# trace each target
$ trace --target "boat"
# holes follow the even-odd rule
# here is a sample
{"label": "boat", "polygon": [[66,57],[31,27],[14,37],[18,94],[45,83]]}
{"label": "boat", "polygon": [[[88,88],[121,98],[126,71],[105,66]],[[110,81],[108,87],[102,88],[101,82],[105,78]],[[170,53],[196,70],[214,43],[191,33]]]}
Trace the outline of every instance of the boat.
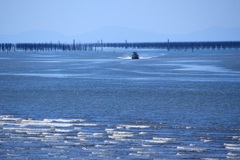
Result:
{"label": "boat", "polygon": [[138,56],[137,52],[133,52],[132,57],[132,59],[139,59],[139,54]]}

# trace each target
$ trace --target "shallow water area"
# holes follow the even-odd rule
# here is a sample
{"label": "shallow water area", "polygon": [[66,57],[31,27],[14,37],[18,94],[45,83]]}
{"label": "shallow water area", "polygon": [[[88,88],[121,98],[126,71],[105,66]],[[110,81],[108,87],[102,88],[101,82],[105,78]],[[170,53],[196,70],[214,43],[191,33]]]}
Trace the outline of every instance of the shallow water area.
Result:
{"label": "shallow water area", "polygon": [[91,52],[0,52],[0,159],[240,159],[240,68],[240,52],[235,50],[199,50],[192,52],[159,50],[155,49],[138,49],[137,51],[140,56],[139,60],[131,60],[132,49],[126,49],[110,48],[103,51]]}

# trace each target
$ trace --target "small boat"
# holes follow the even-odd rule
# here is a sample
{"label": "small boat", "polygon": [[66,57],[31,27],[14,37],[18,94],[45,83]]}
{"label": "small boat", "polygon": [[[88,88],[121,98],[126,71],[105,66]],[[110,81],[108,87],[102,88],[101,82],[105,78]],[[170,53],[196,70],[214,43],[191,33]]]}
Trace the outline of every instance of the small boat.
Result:
{"label": "small boat", "polygon": [[137,52],[133,52],[132,57],[132,59],[139,59],[139,54],[138,56]]}

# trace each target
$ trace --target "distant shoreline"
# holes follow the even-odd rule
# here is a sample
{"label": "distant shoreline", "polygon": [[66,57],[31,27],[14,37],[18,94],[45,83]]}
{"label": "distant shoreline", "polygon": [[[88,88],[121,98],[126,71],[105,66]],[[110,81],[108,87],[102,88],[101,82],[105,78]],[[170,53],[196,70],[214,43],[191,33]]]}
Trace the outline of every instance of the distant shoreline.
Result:
{"label": "distant shoreline", "polygon": [[239,49],[240,47],[240,41],[231,41],[199,42],[147,42],[135,42],[115,43],[102,43],[102,41],[99,43],[76,43],[73,39],[73,43],[59,43],[61,42],[55,43],[0,43],[0,51],[4,52],[15,51],[95,51],[99,50],[103,51],[103,48],[127,48],[140,49],[149,48],[156,49],[177,50],[188,50],[211,49]]}

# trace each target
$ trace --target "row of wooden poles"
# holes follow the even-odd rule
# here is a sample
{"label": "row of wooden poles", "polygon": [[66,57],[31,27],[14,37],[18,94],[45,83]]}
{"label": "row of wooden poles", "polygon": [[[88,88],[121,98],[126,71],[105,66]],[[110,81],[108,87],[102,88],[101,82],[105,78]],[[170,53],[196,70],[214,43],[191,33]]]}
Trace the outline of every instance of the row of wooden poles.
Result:
{"label": "row of wooden poles", "polygon": [[70,44],[64,43],[57,42],[59,43],[0,43],[0,51],[100,51],[98,50],[103,51],[103,48],[109,47],[116,48],[131,48],[136,49],[153,48],[157,49],[178,50],[189,50],[210,49],[239,49],[240,47],[240,41],[236,41],[208,42],[134,42],[130,43],[126,41],[125,43],[103,43],[102,41],[98,43],[75,43],[75,41],[72,41],[74,42]]}

